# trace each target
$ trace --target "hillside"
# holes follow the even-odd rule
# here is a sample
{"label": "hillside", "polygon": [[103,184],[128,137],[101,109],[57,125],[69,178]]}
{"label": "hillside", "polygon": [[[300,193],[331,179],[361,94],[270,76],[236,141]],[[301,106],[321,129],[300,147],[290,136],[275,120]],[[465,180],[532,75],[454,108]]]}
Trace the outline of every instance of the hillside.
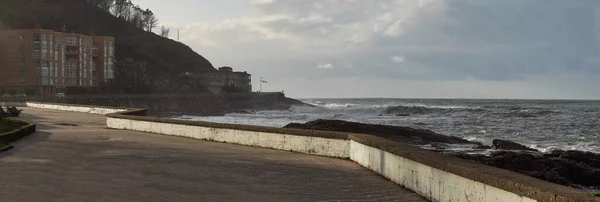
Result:
{"label": "hillside", "polygon": [[182,75],[186,72],[192,72],[215,69],[209,61],[184,44],[176,41],[161,37],[153,33],[147,32],[92,5],[86,3],[82,0],[1,0],[0,5],[0,29],[30,29],[36,27],[60,31],[64,28],[69,32],[112,36],[116,38],[116,83],[110,86],[106,92],[115,93],[198,93],[209,92],[204,88],[199,86],[191,80],[183,79]]}

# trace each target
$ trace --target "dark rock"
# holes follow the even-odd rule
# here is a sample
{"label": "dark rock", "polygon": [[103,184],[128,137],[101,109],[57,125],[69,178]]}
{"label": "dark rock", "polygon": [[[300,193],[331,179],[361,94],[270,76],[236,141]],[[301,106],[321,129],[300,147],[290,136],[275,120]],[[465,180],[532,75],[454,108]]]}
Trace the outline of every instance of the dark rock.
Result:
{"label": "dark rock", "polygon": [[475,147],[472,149],[485,150],[492,149],[492,147],[490,146],[484,145],[480,145]]}
{"label": "dark rock", "polygon": [[230,113],[243,114],[251,114],[252,112],[245,110],[235,110]]}
{"label": "dark rock", "polygon": [[567,151],[559,150],[555,150],[546,155],[545,153],[545,156],[550,157],[566,159],[577,162],[585,163],[586,164],[593,167],[600,168],[600,154],[598,154],[590,152],[579,151],[573,150]]}
{"label": "dark rock", "polygon": [[468,141],[458,137],[442,135],[429,130],[406,127],[392,126],[360,123],[336,120],[315,120],[304,124],[292,123],[285,126],[284,128],[292,128],[313,130],[332,131],[366,134],[368,134],[383,137],[391,140],[405,142],[412,144],[422,145],[434,143],[461,144],[468,144],[481,145],[481,143]]}
{"label": "dark rock", "polygon": [[475,155],[460,153],[454,153],[448,154],[456,157],[473,161],[500,168],[513,171],[547,181],[577,188],[590,187],[600,187],[600,167],[597,166],[599,162],[597,158],[600,154],[596,154],[588,152],[574,151],[556,151],[548,154],[544,154],[539,152],[523,151],[496,151],[489,156],[479,155]]}
{"label": "dark rock", "polygon": [[410,114],[396,114],[396,116],[410,116]]}
{"label": "dark rock", "polygon": [[508,150],[518,150],[535,151],[539,151],[517,143],[511,141],[496,139],[494,139],[492,143],[495,149]]}
{"label": "dark rock", "polygon": [[450,153],[448,154],[459,158],[468,160],[473,161],[484,164],[491,158],[488,156],[477,154],[467,154],[460,152],[456,153]]}

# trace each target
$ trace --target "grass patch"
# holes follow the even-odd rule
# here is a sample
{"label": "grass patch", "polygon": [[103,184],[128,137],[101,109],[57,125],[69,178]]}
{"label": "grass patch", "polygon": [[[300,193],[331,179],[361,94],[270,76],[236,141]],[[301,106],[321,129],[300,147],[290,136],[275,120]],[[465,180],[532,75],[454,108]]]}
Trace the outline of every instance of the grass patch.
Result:
{"label": "grass patch", "polygon": [[21,127],[28,125],[28,123],[23,122],[15,120],[9,119],[0,119],[0,134],[12,131]]}
{"label": "grass patch", "polygon": [[12,147],[11,145],[0,141],[0,152],[8,150],[12,148]]}
{"label": "grass patch", "polygon": [[596,197],[600,197],[600,192],[593,192],[595,193],[590,193],[590,195]]}

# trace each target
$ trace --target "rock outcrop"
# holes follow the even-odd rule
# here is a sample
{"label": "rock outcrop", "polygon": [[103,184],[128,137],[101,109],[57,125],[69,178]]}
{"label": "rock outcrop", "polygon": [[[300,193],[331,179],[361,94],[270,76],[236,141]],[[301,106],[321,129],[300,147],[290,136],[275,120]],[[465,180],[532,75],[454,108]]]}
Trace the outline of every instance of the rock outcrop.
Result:
{"label": "rock outcrop", "polygon": [[285,126],[284,128],[290,128],[314,130],[331,131],[345,132],[375,135],[381,137],[396,141],[406,142],[407,143],[417,145],[422,145],[435,143],[456,144],[472,144],[475,146],[481,146],[481,143],[469,141],[458,137],[442,135],[429,130],[406,127],[392,126],[372,124],[368,124],[352,122],[336,120],[314,120],[316,121],[311,121],[304,124],[292,123]]}
{"label": "rock outcrop", "polygon": [[495,139],[492,142],[494,149],[503,150],[516,150],[535,151],[539,151],[514,142],[505,140]]}
{"label": "rock outcrop", "polygon": [[452,154],[453,156],[478,162],[484,164],[504,169],[513,171],[547,181],[577,188],[600,188],[600,154],[580,151],[554,151],[550,153],[544,153],[532,151],[495,151],[490,156],[478,155],[472,155],[461,153]]}

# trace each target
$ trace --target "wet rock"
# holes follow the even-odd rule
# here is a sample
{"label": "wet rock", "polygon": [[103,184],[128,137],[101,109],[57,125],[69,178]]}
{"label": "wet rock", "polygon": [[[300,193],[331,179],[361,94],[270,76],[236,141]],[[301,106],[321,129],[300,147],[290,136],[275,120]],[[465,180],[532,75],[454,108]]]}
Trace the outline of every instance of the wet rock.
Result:
{"label": "wet rock", "polygon": [[495,149],[508,150],[516,150],[535,151],[539,151],[517,143],[511,141],[496,139],[494,139],[492,143]]}
{"label": "wet rock", "polygon": [[245,110],[235,110],[230,113],[241,114],[252,114],[252,112]]}
{"label": "wet rock", "polygon": [[490,157],[488,156],[477,154],[468,154],[461,152],[454,152],[452,153],[446,153],[446,154],[457,157],[463,159],[472,161],[484,164],[488,161]]}
{"label": "wet rock", "polygon": [[561,150],[555,150],[547,154],[544,155],[548,157],[567,159],[572,161],[584,163],[588,165],[593,167],[600,168],[600,154],[589,152],[580,151],[572,150],[567,151]]}
{"label": "wet rock", "polygon": [[466,144],[481,145],[481,143],[469,141],[458,137],[442,135],[429,130],[406,127],[392,126],[372,124],[368,124],[352,122],[336,120],[315,120],[304,124],[292,123],[285,126],[284,128],[292,128],[313,130],[332,131],[355,133],[376,135],[377,136],[387,138],[391,140],[405,142],[411,144],[422,145],[436,143],[459,144]]}
{"label": "wet rock", "polygon": [[448,154],[453,156],[508,170],[514,171],[523,174],[554,183],[560,184],[577,188],[589,187],[600,187],[600,167],[596,166],[600,163],[597,158],[600,154],[596,154],[588,152],[574,151],[557,151],[547,154],[530,151],[496,151],[489,156],[458,153]]}
{"label": "wet rock", "polygon": [[472,149],[483,150],[488,150],[493,148],[490,146],[484,145],[480,145],[475,147]]}

